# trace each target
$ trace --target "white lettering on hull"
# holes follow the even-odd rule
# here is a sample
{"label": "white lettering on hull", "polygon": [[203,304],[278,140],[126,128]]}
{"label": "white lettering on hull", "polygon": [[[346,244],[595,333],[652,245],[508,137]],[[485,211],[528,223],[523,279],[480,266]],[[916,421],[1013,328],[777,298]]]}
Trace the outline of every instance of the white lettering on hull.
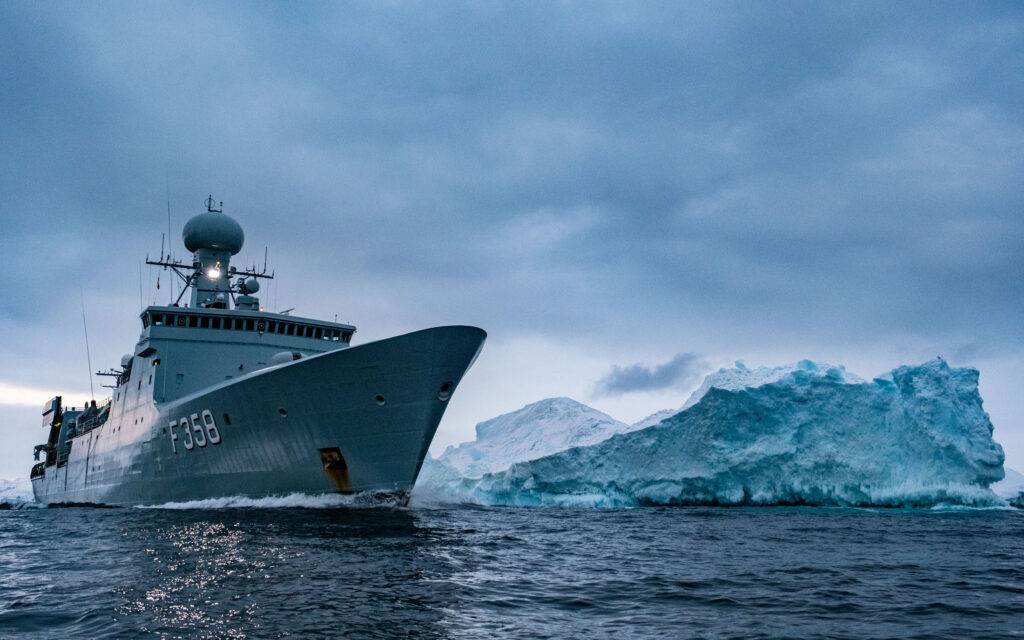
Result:
{"label": "white lettering on hull", "polygon": [[172,420],[167,424],[173,453],[177,453],[176,443],[180,440],[176,428],[180,427],[182,431],[181,442],[186,451],[192,451],[197,447],[204,448],[207,444],[216,445],[221,443],[221,436],[211,410],[203,409],[200,414],[193,413],[188,417]]}

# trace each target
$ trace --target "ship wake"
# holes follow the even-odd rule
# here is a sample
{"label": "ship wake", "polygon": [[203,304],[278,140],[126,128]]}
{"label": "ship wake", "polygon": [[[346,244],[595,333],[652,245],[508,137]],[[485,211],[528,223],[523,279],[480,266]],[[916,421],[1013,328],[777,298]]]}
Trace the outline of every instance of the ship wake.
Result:
{"label": "ship wake", "polygon": [[192,510],[244,509],[324,509],[347,508],[396,508],[408,506],[408,495],[404,493],[386,492],[364,492],[352,494],[316,494],[294,493],[285,495],[261,497],[233,496],[178,502],[170,502],[153,505],[140,505],[135,508],[143,509]]}

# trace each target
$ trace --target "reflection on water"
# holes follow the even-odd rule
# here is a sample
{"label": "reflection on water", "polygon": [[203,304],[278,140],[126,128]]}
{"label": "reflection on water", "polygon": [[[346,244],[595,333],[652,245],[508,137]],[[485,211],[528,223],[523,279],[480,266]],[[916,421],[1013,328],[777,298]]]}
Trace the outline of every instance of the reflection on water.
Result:
{"label": "reflection on water", "polygon": [[1024,608],[1024,512],[945,513],[814,509],[645,509],[627,510],[495,509],[467,507],[447,510],[365,509],[208,509],[202,510],[62,509],[0,512],[0,638],[132,637],[271,638],[282,637],[425,638],[560,637],[601,638],[706,636],[867,637],[888,636],[1015,637]]}
{"label": "reflection on water", "polygon": [[439,534],[422,525],[414,512],[392,509],[285,510],[238,510],[147,513],[142,522],[122,526],[123,535],[135,545],[134,555],[148,559],[150,580],[117,588],[116,616],[134,620],[141,630],[168,634],[188,630],[235,638],[291,633],[299,636],[353,634],[387,637],[396,621],[380,613],[384,609],[401,612],[402,624],[414,624],[421,635],[444,635],[438,624],[451,604],[444,601],[445,589],[427,589],[426,582],[444,582],[449,570],[442,557],[429,551]]}

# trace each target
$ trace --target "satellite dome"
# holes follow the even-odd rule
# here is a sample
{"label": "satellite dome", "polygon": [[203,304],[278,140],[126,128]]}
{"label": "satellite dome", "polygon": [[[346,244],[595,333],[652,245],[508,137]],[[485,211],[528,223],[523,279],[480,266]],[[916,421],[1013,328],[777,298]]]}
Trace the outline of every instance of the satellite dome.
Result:
{"label": "satellite dome", "polygon": [[184,225],[182,236],[186,249],[193,253],[201,249],[207,249],[219,251],[228,251],[233,255],[240,251],[244,243],[244,233],[240,225],[232,218],[225,214],[217,212],[204,212],[193,217]]}

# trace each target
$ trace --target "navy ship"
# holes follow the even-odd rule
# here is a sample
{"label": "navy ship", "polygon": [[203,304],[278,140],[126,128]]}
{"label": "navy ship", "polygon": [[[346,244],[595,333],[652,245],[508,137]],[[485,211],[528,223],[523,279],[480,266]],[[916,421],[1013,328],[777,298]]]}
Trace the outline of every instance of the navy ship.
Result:
{"label": "navy ship", "polygon": [[230,264],[245,242],[242,227],[209,198],[205,211],[191,218],[183,228],[184,245],[193,257],[189,263],[166,256],[146,262],[174,272],[182,281],[181,296],[168,306],[149,306],[140,313],[141,333],[132,352],[121,359],[119,368],[99,373],[113,377],[111,397],[98,405],[94,400],[81,407],[65,407],[59,395],[44,405],[42,419],[47,441],[37,446],[30,479],[36,501],[48,504],[141,505],[240,496],[255,498],[291,494],[350,493],[406,501],[450,397],[482,348],[487,333],[472,326],[443,326],[358,345],[351,345],[356,326],[264,311],[257,296],[261,280],[274,277],[265,269],[238,269]]}

